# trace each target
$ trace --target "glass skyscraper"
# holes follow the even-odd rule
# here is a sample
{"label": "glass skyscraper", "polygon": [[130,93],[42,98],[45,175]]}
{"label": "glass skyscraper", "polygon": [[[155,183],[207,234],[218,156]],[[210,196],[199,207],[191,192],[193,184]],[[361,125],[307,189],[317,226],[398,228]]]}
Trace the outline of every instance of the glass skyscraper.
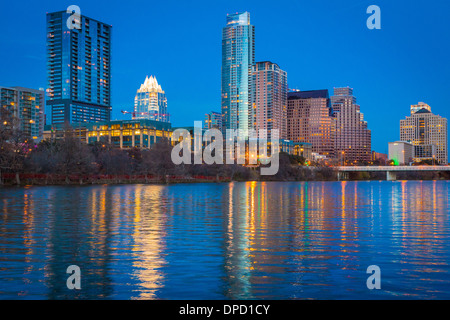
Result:
{"label": "glass skyscraper", "polygon": [[223,130],[228,129],[241,129],[244,136],[248,136],[248,132],[251,122],[249,111],[249,107],[251,107],[250,94],[251,81],[250,76],[251,68],[255,60],[255,28],[250,23],[250,15],[247,11],[243,13],[229,14],[227,17],[227,25],[223,28],[222,37],[222,54],[221,101],[223,120]]}
{"label": "glass skyscraper", "polygon": [[66,22],[71,19],[71,14],[64,11],[47,13],[47,76],[48,80],[47,99],[47,105],[50,110],[51,123],[73,123],[106,121],[110,120],[111,108],[111,26],[81,15],[80,29],[69,29]]}
{"label": "glass skyscraper", "polygon": [[158,83],[155,77],[151,76],[146,78],[144,82],[140,87],[137,92],[135,99],[135,105],[134,110],[133,119],[147,119],[159,121],[164,122],[169,122],[169,115],[167,112],[167,100],[164,92],[161,87]]}

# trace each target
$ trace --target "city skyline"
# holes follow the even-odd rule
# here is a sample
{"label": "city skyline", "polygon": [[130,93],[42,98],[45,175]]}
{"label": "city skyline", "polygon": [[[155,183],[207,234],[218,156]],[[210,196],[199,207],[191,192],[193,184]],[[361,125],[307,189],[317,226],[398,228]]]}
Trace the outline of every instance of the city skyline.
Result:
{"label": "city skyline", "polygon": [[[263,3],[238,4],[234,3],[220,4],[212,8],[203,8],[200,1],[185,13],[157,19],[154,23],[159,27],[158,31],[167,36],[180,32],[186,39],[177,38],[175,51],[170,44],[166,52],[160,48],[170,43],[166,40],[152,50],[139,42],[139,52],[127,52],[129,60],[123,58],[129,40],[135,40],[145,22],[140,19],[123,24],[116,9],[107,7],[100,9],[101,5],[78,1],[82,14],[113,25],[112,92],[112,119],[129,119],[120,114],[121,106],[131,106],[136,92],[136,87],[147,74],[153,74],[161,81],[170,100],[173,126],[188,125],[195,120],[201,120],[207,111],[220,109],[220,45],[224,16],[228,13],[249,11],[256,29],[256,61],[272,60],[289,73],[289,88],[305,90],[350,86],[357,90],[358,100],[372,133],[372,150],[387,153],[387,142],[399,139],[399,121],[406,116],[410,105],[422,101],[430,105],[436,114],[447,118],[446,107],[449,98],[441,94],[450,81],[443,76],[449,67],[440,56],[445,56],[449,50],[445,40],[448,36],[442,27],[441,13],[425,7],[418,11],[435,22],[432,26],[423,24],[422,20],[409,24],[407,33],[399,27],[406,19],[413,20],[418,10],[414,3],[404,7],[383,1],[376,3],[382,8],[383,20],[382,30],[369,30],[365,27],[367,0],[357,4],[346,3],[339,7],[329,2],[324,19],[328,19],[327,27],[316,28],[321,20],[318,5],[302,3],[281,2],[275,6],[283,13],[286,25],[272,24],[271,16]],[[22,46],[0,53],[1,61],[12,61],[3,65],[0,83],[4,86],[20,86],[38,89],[45,86],[45,19],[40,13],[63,10],[71,3],[49,1],[42,8],[11,6],[10,10],[25,10],[23,21],[6,17],[1,23],[7,22],[12,32],[2,35],[2,42],[8,45],[23,37],[23,42],[34,44],[39,50],[10,56]],[[194,22],[189,30],[190,35],[177,29],[178,24],[187,24],[190,11],[200,12],[211,9],[211,15],[206,18],[211,24],[206,31],[201,28],[201,24]],[[195,52],[202,64],[194,63],[196,72],[192,72],[194,66],[186,66],[185,71],[174,76],[175,69],[185,65],[184,56],[188,57]],[[287,19],[292,16],[289,7],[299,14],[308,16],[307,23],[297,23],[297,29],[291,28],[294,23]],[[339,51],[341,45],[337,39],[338,33],[352,40],[351,48]],[[380,108],[391,112],[388,118],[381,116]],[[196,51],[188,44],[197,37]],[[431,80],[417,82],[412,75]],[[417,37],[411,38],[411,30],[417,29]],[[416,43],[427,50],[414,50]],[[136,63],[141,63],[143,67],[137,68],[130,67]],[[131,8],[126,14],[140,14]],[[295,54],[289,54],[288,48],[297,49]],[[25,17],[31,17],[34,27],[30,30],[30,21]],[[34,73],[34,77],[27,77],[25,71]],[[298,34],[302,36],[298,41],[291,37]],[[175,60],[180,51],[183,59]],[[143,50],[148,58],[141,59]],[[174,28],[164,28],[173,22]],[[176,61],[170,65],[164,59]],[[334,31],[329,26],[337,23]],[[325,42],[330,49],[323,50]],[[198,85],[205,89],[195,91]],[[316,59],[308,61],[314,53]],[[130,39],[123,37],[128,32]],[[185,78],[192,78],[191,84]],[[129,32],[134,27],[135,34]],[[387,39],[389,46],[383,44]],[[342,18],[335,21],[336,16]]]}

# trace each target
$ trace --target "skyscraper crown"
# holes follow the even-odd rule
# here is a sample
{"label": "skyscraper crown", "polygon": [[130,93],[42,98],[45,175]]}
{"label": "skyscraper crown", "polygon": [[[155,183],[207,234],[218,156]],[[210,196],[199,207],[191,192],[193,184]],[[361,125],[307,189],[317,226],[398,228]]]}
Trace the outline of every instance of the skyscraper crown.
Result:
{"label": "skyscraper crown", "polygon": [[161,87],[158,83],[156,79],[156,77],[150,76],[150,78],[147,76],[143,84],[141,85],[139,90],[137,91],[140,92],[160,92],[162,93],[163,91]]}
{"label": "skyscraper crown", "polygon": [[240,25],[249,25],[250,23],[250,13],[248,12],[244,12],[242,13],[228,14],[227,17],[227,25],[231,25],[235,24]]}

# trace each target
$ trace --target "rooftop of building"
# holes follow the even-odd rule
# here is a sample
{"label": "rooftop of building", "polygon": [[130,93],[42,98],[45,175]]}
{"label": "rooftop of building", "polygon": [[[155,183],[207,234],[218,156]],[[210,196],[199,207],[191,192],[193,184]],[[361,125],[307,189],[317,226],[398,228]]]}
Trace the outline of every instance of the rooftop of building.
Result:
{"label": "rooftop of building", "polygon": [[233,14],[227,14],[227,25],[236,25],[234,24],[241,25],[249,25],[250,23],[250,13],[246,11],[239,13],[237,12]]}
{"label": "rooftop of building", "polygon": [[329,98],[329,94],[327,89],[323,89],[319,90],[299,91],[293,91],[288,93],[288,100],[302,99],[319,98],[323,98],[327,99]]}
{"label": "rooftop of building", "polygon": [[431,113],[431,111],[425,108],[423,108],[414,113],[417,114]]}
{"label": "rooftop of building", "polygon": [[[101,24],[106,25],[110,27],[112,27],[112,25],[108,23],[100,21],[96,19],[94,19],[83,14],[81,14],[81,17]],[[46,12],[47,17],[48,16],[54,14],[62,13],[62,14],[66,13],[66,14],[70,15],[73,13],[68,13],[67,10],[60,10],[62,11]]]}
{"label": "rooftop of building", "polygon": [[45,91],[37,89],[27,88],[28,87],[12,86],[0,86],[0,89],[4,89],[20,91],[27,91],[41,94],[45,94]]}
{"label": "rooftop of building", "polygon": [[388,144],[407,144],[412,145],[412,143],[407,141],[395,141],[393,142],[388,142]]}

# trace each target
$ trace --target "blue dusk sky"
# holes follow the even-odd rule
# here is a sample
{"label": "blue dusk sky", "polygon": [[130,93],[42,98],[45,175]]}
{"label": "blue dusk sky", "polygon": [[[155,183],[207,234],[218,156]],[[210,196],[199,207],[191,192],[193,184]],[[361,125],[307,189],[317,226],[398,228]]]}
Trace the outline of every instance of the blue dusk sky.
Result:
{"label": "blue dusk sky", "polygon": [[[450,114],[450,23],[448,17],[450,10],[450,0],[331,0],[223,1],[219,0],[207,1],[97,1],[63,0],[41,1],[1,1],[0,20],[0,85],[46,88],[46,13],[64,10],[70,5],[79,5],[82,14],[112,25],[112,93],[113,119],[128,119],[119,110],[132,108],[136,91],[147,75],[155,75],[167,96],[173,126],[192,126],[194,120],[204,120],[204,114],[212,110],[220,111],[221,33],[228,13],[248,11],[256,31],[256,61],[271,60],[288,72],[289,87],[302,90],[329,89],[331,94],[334,87],[349,86],[354,88],[354,93],[372,132],[372,150],[387,153],[387,142],[399,139],[399,121],[409,114],[410,105],[422,101],[431,105],[433,113],[449,118]],[[381,30],[370,30],[366,27],[367,7],[374,4],[381,8]]]}

